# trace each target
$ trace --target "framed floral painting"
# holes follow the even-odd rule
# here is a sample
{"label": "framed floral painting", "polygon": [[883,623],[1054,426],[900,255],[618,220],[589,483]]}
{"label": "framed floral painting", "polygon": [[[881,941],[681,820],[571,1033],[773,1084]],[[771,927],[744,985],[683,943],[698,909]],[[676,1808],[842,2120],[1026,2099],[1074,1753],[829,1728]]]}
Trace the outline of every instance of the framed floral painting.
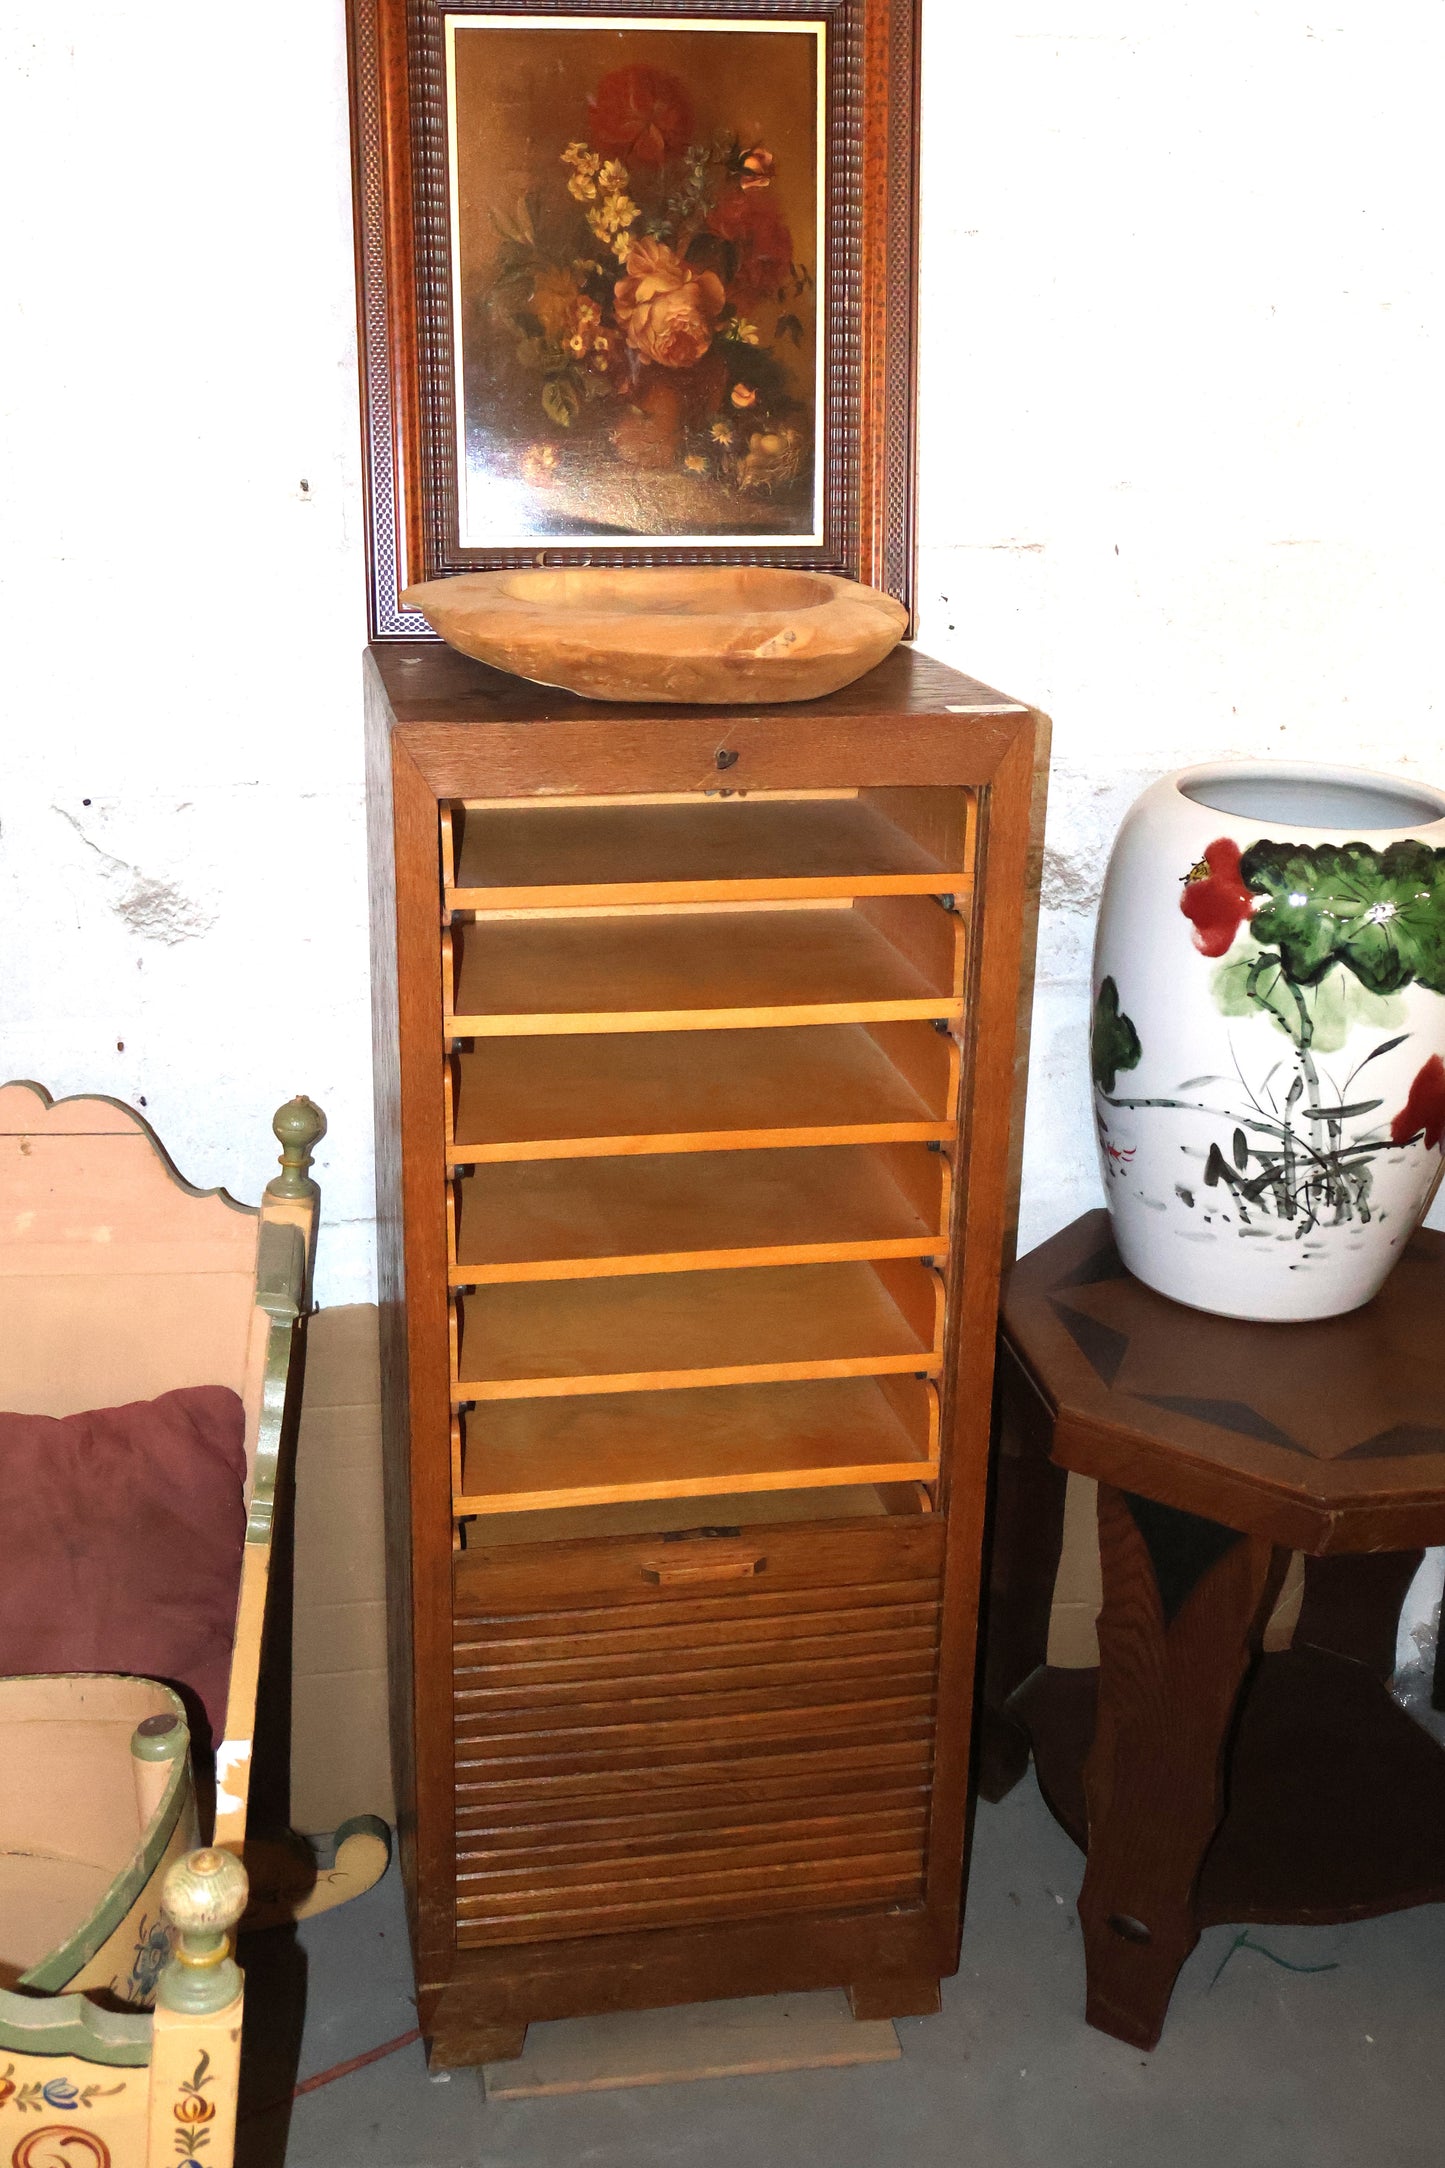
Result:
{"label": "framed floral painting", "polygon": [[373,636],[425,637],[397,597],[410,580],[534,561],[633,564],[742,560],[838,571],[911,599],[917,0],[637,0],[626,10],[582,0],[352,0],[351,28]]}

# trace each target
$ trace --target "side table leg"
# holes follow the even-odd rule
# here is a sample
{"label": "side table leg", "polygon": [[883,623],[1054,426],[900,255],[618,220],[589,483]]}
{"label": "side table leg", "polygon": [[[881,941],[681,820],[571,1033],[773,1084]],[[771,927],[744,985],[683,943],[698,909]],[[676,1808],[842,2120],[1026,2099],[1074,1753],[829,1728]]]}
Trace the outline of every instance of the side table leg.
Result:
{"label": "side table leg", "polygon": [[1305,1560],[1305,1592],[1292,1646],[1310,1646],[1348,1657],[1363,1664],[1387,1685],[1394,1677],[1399,1620],[1406,1595],[1425,1554],[1419,1550],[1312,1557]]}
{"label": "side table leg", "polygon": [[986,1801],[1000,1802],[1027,1773],[1030,1742],[1025,1728],[1007,1712],[1008,1697],[1047,1660],[1050,1615],[1062,1548],[1067,1473],[1051,1462],[1052,1416],[1006,1336],[1000,1333],[996,1371],[993,1486],[986,1552],[987,1598],[982,1621],[982,1701],[977,1788]]}
{"label": "side table leg", "polygon": [[1193,1897],[1200,1867],[1222,1816],[1224,1753],[1240,1686],[1258,1646],[1288,1563],[1289,1553],[1201,1518],[1100,1484],[1099,1529],[1103,1588],[1098,1715],[1084,1777],[1089,1821],[1088,1862],[1078,1907],[1087,1954],[1087,2022],[1142,2049],[1157,2044],[1178,1970],[1198,1939]]}

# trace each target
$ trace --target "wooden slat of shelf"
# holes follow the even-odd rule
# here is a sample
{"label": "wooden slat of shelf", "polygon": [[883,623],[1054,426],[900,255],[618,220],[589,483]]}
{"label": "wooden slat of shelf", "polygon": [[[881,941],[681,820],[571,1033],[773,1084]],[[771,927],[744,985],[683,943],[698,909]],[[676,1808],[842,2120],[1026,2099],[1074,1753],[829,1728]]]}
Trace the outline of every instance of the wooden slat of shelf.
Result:
{"label": "wooden slat of shelf", "polygon": [[574,1703],[568,1707],[519,1705],[502,1712],[477,1711],[455,1717],[454,1731],[459,1759],[529,1752],[537,1739],[608,1751],[650,1738],[667,1755],[695,1741],[758,1737],[791,1737],[835,1730],[859,1714],[907,1715],[930,1707],[936,1688],[937,1662],[931,1654],[908,1670],[813,1684],[805,1680],[784,1688],[748,1685],[707,1695],[674,1695],[655,1681],[638,1681],[630,1698]]}
{"label": "wooden slat of shelf", "polygon": [[465,1902],[458,1903],[457,1946],[480,1946],[490,1941],[531,1942],[646,1928],[824,1909],[832,1910],[913,1901],[922,1893],[924,1856],[921,1847],[903,1855],[849,1860],[843,1872],[837,1863],[824,1863],[809,1871],[781,1867],[765,1878],[756,1871],[728,1880],[718,1890],[695,1893],[692,1887],[672,1898],[617,1894],[612,1902],[578,1907],[570,1900],[556,1908],[485,1907],[477,1918]]}
{"label": "wooden slat of shelf", "polygon": [[466,1418],[462,1492],[453,1505],[458,1514],[528,1511],[560,1506],[601,1505],[650,1498],[723,1496],[741,1489],[784,1490],[886,1481],[931,1480],[937,1475],[937,1398],[925,1384],[911,1385],[921,1399],[922,1437],[910,1436],[886,1393],[871,1377],[834,1382],[735,1387],[720,1391],[626,1394],[558,1400],[513,1400],[475,1411]]}
{"label": "wooden slat of shelf", "polygon": [[[556,1803],[457,1804],[459,1839],[464,1846],[483,1843],[524,1845],[534,1837],[544,1841],[606,1841],[620,1821],[646,1836],[655,1830],[661,1837],[734,1825],[769,1828],[815,1818],[820,1795],[803,1777],[784,1777],[753,1781],[742,1795],[685,1785],[669,1785],[666,1796],[641,1805],[632,1789]],[[832,1815],[854,1815],[907,1807],[927,1797],[927,1764],[915,1764],[893,1777],[876,1767],[842,1768],[839,1756],[825,1798]]]}
{"label": "wooden slat of shelf", "polygon": [[[668,1756],[669,1778],[684,1786],[716,1778],[720,1783],[809,1773],[823,1755],[832,1760],[849,1749],[861,1752],[890,1747],[918,1748],[924,1760],[931,1754],[929,1696],[910,1697],[905,1712],[877,1707],[830,1712],[820,1726],[786,1726],[773,1733],[709,1735],[704,1723],[685,1741],[674,1741]],[[486,1742],[471,1741],[456,1756],[457,1798],[519,1802],[531,1796],[529,1786],[551,1768],[557,1777],[577,1780],[542,1796],[549,1808],[565,1801],[628,1789],[640,1775],[656,1775],[655,1739],[593,1743],[565,1735],[511,1741],[508,1753],[492,1750]],[[899,1755],[899,1769],[911,1767],[911,1752]]]}
{"label": "wooden slat of shelf", "polygon": [[[694,1501],[657,1501],[558,1513],[541,1528],[526,1514],[497,1517],[529,1527],[529,1541],[515,1547],[495,1543],[489,1526],[473,1530],[467,1551],[453,1561],[452,1628],[457,1637],[474,1638],[480,1623],[504,1612],[509,1632],[522,1614],[542,1633],[547,1619],[566,1619],[565,1633],[694,1621],[702,1638],[725,1638],[736,1623],[766,1609],[829,1610],[844,1600],[850,1608],[934,1599],[937,1594],[947,1534],[941,1516],[924,1511],[889,1509],[881,1495],[899,1487],[851,1486],[839,1493],[850,1509],[830,1518],[826,1501],[807,1491],[733,1495],[730,1506],[710,1509],[707,1521],[739,1526],[744,1540],[757,1536],[770,1557],[767,1572],[744,1583],[720,1584],[717,1594],[680,1593],[650,1581],[645,1569],[655,1559],[659,1532],[697,1530]],[[565,1541],[552,1522],[568,1524]],[[843,1267],[833,1271],[864,1272],[868,1267]]]}
{"label": "wooden slat of shelf", "polygon": [[[515,1554],[535,1551],[540,1539],[550,1549],[582,1538],[593,1543],[599,1536],[655,1540],[660,1532],[694,1527],[698,1518],[696,1499],[641,1500],[606,1506],[554,1509],[540,1524],[532,1511],[512,1511],[458,1523],[468,1534],[457,1563],[464,1571],[477,1551],[485,1554],[489,1568]],[[729,1493],[708,1500],[707,1519],[729,1525],[764,1522],[772,1529],[798,1524],[884,1522],[898,1514],[899,1486],[849,1485],[835,1488],[766,1492]],[[532,1613],[528,1624],[546,1620],[547,1613]],[[545,1623],[538,1623],[538,1634],[546,1632]]]}
{"label": "wooden slat of shelf", "polygon": [[904,912],[918,914],[920,944],[927,954],[938,939],[929,919],[947,916],[928,898],[872,899],[871,910],[892,903],[889,937],[862,908],[695,913],[474,923],[454,929],[458,952],[454,1012],[444,1020],[448,1037],[473,1037],[688,1030],[962,1017],[960,919],[952,918],[954,968],[929,975],[896,945]]}
{"label": "wooden slat of shelf", "polygon": [[649,1845],[685,1847],[699,1836],[720,1840],[750,1831],[781,1835],[847,1823],[854,1825],[875,1816],[904,1817],[927,1809],[927,1783],[905,1780],[891,1787],[841,1780],[822,1798],[810,1797],[795,1780],[761,1788],[755,1805],[775,1807],[772,1814],[740,1813],[737,1802],[670,1796],[643,1808],[633,1793],[622,1792],[610,1800],[589,1802],[580,1814],[573,1804],[556,1813],[537,1814],[525,1808],[496,1809],[488,1820],[486,1809],[460,1809],[459,1856],[498,1855],[536,1843],[553,1850],[606,1851],[623,1835]]}
{"label": "wooden slat of shelf", "polygon": [[[820,1378],[939,1372],[942,1337],[926,1340],[904,1314],[871,1264],[840,1264],[489,1287],[461,1297],[462,1321],[454,1399],[484,1401]],[[881,1267],[889,1275],[917,1273],[923,1281],[934,1279],[925,1266],[896,1261]]]}
{"label": "wooden slat of shelf", "polygon": [[942,1071],[937,1096],[925,1097],[863,1025],[787,1027],[741,1035],[719,1032],[483,1041],[458,1057],[459,1081],[451,1159],[456,1164],[881,1141],[948,1141],[956,1135],[949,1069],[957,1070],[957,1049],[924,1023],[888,1026],[893,1034],[921,1034],[920,1064]]}
{"label": "wooden slat of shelf", "polygon": [[935,855],[887,818],[877,801],[846,799],[792,802],[702,799],[681,805],[523,806],[501,811],[466,811],[448,907],[463,910],[551,907],[604,902],[631,904],[958,892],[968,887],[961,802],[952,854]]}
{"label": "wooden slat of shelf", "polygon": [[[936,1662],[937,1630],[924,1624],[906,1636],[893,1634],[836,1643],[801,1639],[796,1651],[790,1638],[785,1654],[752,1652],[750,1661],[697,1667],[683,1659],[678,1669],[668,1671],[669,1692],[710,1697],[740,1680],[755,1688],[831,1682],[857,1675],[906,1675]],[[512,1707],[566,1707],[585,1697],[593,1702],[633,1699],[637,1692],[636,1658],[622,1657],[606,1669],[584,1663],[575,1667],[511,1664],[492,1671],[460,1674],[454,1685],[454,1705],[457,1716]]]}
{"label": "wooden slat of shelf", "polygon": [[[897,1163],[889,1149],[804,1149],[519,1163],[481,1168],[459,1183],[460,1223],[449,1277],[453,1286],[781,1264],[946,1255],[947,1162],[923,1146],[892,1148],[916,1157],[917,1165]],[[893,1176],[898,1164],[915,1196],[906,1195]]]}
{"label": "wooden slat of shelf", "polygon": [[573,1853],[570,1849],[539,1846],[519,1860],[481,1849],[458,1856],[458,1889],[464,1899],[518,1891],[588,1889],[615,1879],[620,1869],[634,1879],[687,1880],[744,1865],[762,1867],[794,1861],[801,1865],[837,1858],[853,1858],[886,1843],[920,1846],[926,1831],[927,1801],[910,1811],[874,1813],[831,1823],[786,1825],[778,1830],[745,1825],[708,1843],[685,1837],[664,1846],[627,1837],[609,1848]]}
{"label": "wooden slat of shelf", "polygon": [[[454,1691],[459,1695],[469,1690],[468,1682],[522,1674],[544,1685],[555,1677],[622,1677],[641,1655],[664,1655],[673,1666],[686,1659],[689,1667],[712,1673],[759,1662],[770,1640],[777,1638],[777,1610],[761,1619],[745,1618],[729,1622],[725,1633],[699,1638],[690,1623],[595,1629],[549,1638],[532,1633],[530,1618],[506,1621],[506,1636],[493,1620],[483,1638],[456,1637]],[[856,1647],[869,1651],[895,1644],[902,1650],[937,1638],[938,1604],[937,1599],[893,1604],[884,1611],[874,1606],[801,1612],[789,1627],[788,1645],[829,1657]],[[457,1622],[470,1630],[472,1621]]]}
{"label": "wooden slat of shelf", "polygon": [[[563,1660],[573,1643],[590,1654],[616,1652],[633,1646],[652,1652],[687,1648],[700,1657],[743,1648],[751,1638],[764,1643],[782,1618],[801,1620],[798,1632],[838,1634],[879,1630],[895,1619],[912,1624],[937,1615],[938,1594],[915,1584],[889,1583],[849,1592],[848,1608],[840,1608],[839,1590],[780,1591],[764,1576],[748,1586],[745,1599],[711,1598],[704,1608],[700,1599],[689,1594],[685,1640],[683,1622],[674,1617],[675,1604],[608,1602],[607,1607],[510,1613],[502,1621],[460,1618],[454,1622],[457,1658],[475,1658],[483,1649],[516,1650],[517,1639],[492,1639],[493,1630],[524,1637],[527,1649],[538,1648],[542,1661]],[[827,1501],[799,1492],[809,1510],[826,1519]],[[775,1537],[789,1524],[752,1523],[765,1540]],[[551,1523],[542,1531],[528,1521],[529,1542],[546,1541]],[[557,1519],[579,1523],[602,1517],[558,1512]],[[733,1495],[739,1511],[758,1502],[751,1495]],[[696,1517],[679,1512],[679,1529]],[[652,1547],[657,1535],[634,1540]],[[743,1525],[731,1514],[725,1525]],[[473,1638],[479,1630],[487,1634],[484,1642]],[[653,1595],[639,1584],[638,1596]],[[491,1553],[490,1534],[482,1547]]]}
{"label": "wooden slat of shelf", "polygon": [[[719,1756],[700,1756],[669,1771],[668,1797],[675,1804],[699,1793],[712,1800],[776,1795],[778,1788],[817,1781],[822,1763],[830,1777],[836,1772],[882,1771],[891,1785],[914,1775],[924,1782],[931,1772],[933,1748],[932,1720],[926,1717],[856,1726],[845,1742],[811,1740],[781,1751],[774,1743],[742,1749],[731,1742]],[[611,1764],[590,1757],[534,1755],[524,1760],[496,1765],[479,1762],[457,1766],[456,1781],[457,1810],[520,1807],[551,1812],[573,1805],[589,1807],[655,1777],[655,1762],[644,1752]]]}

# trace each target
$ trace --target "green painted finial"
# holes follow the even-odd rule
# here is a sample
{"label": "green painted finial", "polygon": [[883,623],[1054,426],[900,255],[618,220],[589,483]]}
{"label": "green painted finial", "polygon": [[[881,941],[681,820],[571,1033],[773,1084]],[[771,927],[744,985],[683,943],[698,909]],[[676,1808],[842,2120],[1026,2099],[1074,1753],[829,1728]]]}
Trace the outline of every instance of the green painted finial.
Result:
{"label": "green painted finial", "polygon": [[169,2009],[198,2017],[227,2009],[241,1992],[242,1977],[230,1954],[230,1935],[244,1911],[248,1895],[248,1880],[242,1862],[227,1851],[209,1847],[184,1855],[169,1868],[161,1887],[161,1908],[177,1939],[172,1959],[162,1972],[157,1992],[158,2001]]}
{"label": "green painted finial", "polygon": [[315,1199],[320,1191],[308,1175],[314,1149],[328,1129],[324,1113],[306,1096],[297,1096],[281,1107],[273,1118],[273,1130],[282,1147],[280,1162],[282,1172],[267,1185],[266,1194],[277,1198]]}
{"label": "green painted finial", "polygon": [[187,1752],[189,1745],[189,1730],[177,1715],[157,1714],[142,1720],[132,1734],[131,1753],[134,1760],[151,1763],[170,1762],[178,1759]]}

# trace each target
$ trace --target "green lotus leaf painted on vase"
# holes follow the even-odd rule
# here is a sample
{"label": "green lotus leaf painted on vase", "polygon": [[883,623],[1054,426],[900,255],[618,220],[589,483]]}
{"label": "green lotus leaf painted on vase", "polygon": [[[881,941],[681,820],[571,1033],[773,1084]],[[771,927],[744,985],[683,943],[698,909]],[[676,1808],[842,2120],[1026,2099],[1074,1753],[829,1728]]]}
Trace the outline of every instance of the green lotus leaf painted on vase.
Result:
{"label": "green lotus leaf painted on vase", "polygon": [[1349,969],[1370,993],[1390,996],[1414,981],[1445,995],[1445,851],[1408,839],[1378,851],[1363,843],[1305,846],[1263,841],[1247,849],[1241,860],[1241,877],[1262,900],[1251,917],[1250,932],[1262,947],[1278,951],[1286,975],[1301,987],[1316,985],[1337,961]]}
{"label": "green lotus leaf painted on vase", "polygon": [[1134,1022],[1121,1011],[1117,986],[1112,977],[1104,977],[1096,1000],[1091,1031],[1091,1061],[1094,1080],[1101,1090],[1107,1093],[1114,1091],[1118,1071],[1136,1068],[1142,1057],[1141,1043]]}

